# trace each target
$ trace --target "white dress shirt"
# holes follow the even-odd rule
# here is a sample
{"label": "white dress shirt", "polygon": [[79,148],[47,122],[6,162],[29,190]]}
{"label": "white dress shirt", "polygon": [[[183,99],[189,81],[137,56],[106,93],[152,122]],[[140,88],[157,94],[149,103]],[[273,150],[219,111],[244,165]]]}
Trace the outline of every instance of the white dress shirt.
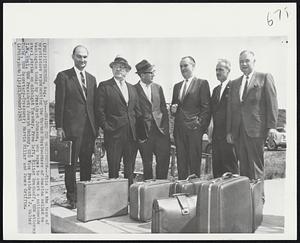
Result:
{"label": "white dress shirt", "polygon": [[[121,81],[118,80],[114,78],[114,79],[118,86],[121,91],[122,94],[126,102],[127,105],[128,103],[129,98],[127,85],[125,80]],[[121,84],[122,82],[122,86]]]}
{"label": "white dress shirt", "polygon": [[[242,81],[239,92],[240,97],[240,101],[242,101],[242,99],[244,88],[246,81],[246,75],[244,75]],[[248,84],[247,88],[249,87],[251,79],[253,75],[253,70],[248,76]]]}
{"label": "white dress shirt", "polygon": [[151,91],[151,82],[150,84],[146,84],[141,81],[140,80],[140,84],[143,89],[143,90],[147,97],[150,102],[151,102],[151,94],[152,96]]}
{"label": "white dress shirt", "polygon": [[225,89],[229,81],[229,79],[227,79],[224,81],[223,82],[221,85],[221,87],[219,99],[220,100]]}
{"label": "white dress shirt", "polygon": [[85,85],[87,89],[87,87],[86,74],[84,69],[81,71],[77,68],[74,66],[74,68],[78,81],[83,92],[84,97],[86,98],[84,88],[83,90],[83,86],[82,84],[80,72],[82,72],[85,80]]}
{"label": "white dress shirt", "polygon": [[192,80],[193,80],[194,76],[193,76],[188,79],[186,80],[188,81],[184,80],[180,90],[179,97],[179,99],[181,99],[184,87],[185,82],[187,82],[186,85],[186,89],[185,94],[186,96],[187,92]]}

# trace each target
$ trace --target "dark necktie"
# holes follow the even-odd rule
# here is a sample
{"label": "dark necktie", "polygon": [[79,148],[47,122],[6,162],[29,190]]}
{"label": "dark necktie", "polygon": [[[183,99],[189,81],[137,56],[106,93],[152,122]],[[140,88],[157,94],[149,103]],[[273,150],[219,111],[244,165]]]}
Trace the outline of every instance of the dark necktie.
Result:
{"label": "dark necktie", "polygon": [[181,100],[182,102],[184,98],[186,93],[187,85],[187,81],[189,80],[185,80],[184,83],[183,91],[181,96]]}
{"label": "dark necktie", "polygon": [[82,72],[80,72],[82,86],[86,97],[87,97],[87,89],[84,76]]}
{"label": "dark necktie", "polygon": [[222,93],[221,95],[222,85],[224,83],[221,83],[218,96],[218,101],[222,100],[221,99],[221,97]]}
{"label": "dark necktie", "polygon": [[242,101],[244,101],[245,97],[247,92],[248,82],[249,77],[247,76],[246,75],[246,80],[243,92],[242,97]]}

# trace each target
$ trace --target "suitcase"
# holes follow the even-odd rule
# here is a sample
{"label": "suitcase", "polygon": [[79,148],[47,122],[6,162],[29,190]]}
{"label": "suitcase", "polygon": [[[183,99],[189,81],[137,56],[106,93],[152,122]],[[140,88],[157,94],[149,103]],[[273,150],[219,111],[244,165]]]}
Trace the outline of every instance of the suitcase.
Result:
{"label": "suitcase", "polygon": [[50,161],[60,162],[65,164],[67,165],[71,165],[71,159],[72,145],[72,141],[62,141],[58,140],[55,136],[55,138],[50,138]]}
{"label": "suitcase", "polygon": [[171,195],[175,193],[186,193],[192,195],[196,195],[198,192],[199,188],[201,184],[207,182],[207,180],[204,180],[199,178],[194,174],[192,175],[191,175],[185,180],[179,180],[173,183],[170,190],[171,191]]}
{"label": "suitcase", "polygon": [[168,180],[147,180],[142,182],[137,182],[131,185],[129,191],[130,189],[130,217],[137,220],[146,222],[152,218],[152,208],[153,200],[155,199],[168,198],[170,195],[170,186],[174,183]]}
{"label": "suitcase", "polygon": [[199,233],[251,233],[252,231],[253,216],[250,183],[248,177],[235,175],[227,171],[222,177],[211,180],[206,183],[201,184],[198,193],[196,212],[197,224],[197,229]]}
{"label": "suitcase", "polygon": [[252,199],[253,211],[253,232],[261,225],[263,218],[263,181],[258,179],[259,180],[254,180],[250,182]]}
{"label": "suitcase", "polygon": [[128,179],[104,179],[97,181],[81,181],[77,183],[77,219],[84,222],[92,220],[128,214]]}
{"label": "suitcase", "polygon": [[194,233],[196,230],[196,211],[197,195],[191,195],[183,193],[173,194],[171,198],[163,199],[155,199],[153,202],[151,230],[152,233]]}

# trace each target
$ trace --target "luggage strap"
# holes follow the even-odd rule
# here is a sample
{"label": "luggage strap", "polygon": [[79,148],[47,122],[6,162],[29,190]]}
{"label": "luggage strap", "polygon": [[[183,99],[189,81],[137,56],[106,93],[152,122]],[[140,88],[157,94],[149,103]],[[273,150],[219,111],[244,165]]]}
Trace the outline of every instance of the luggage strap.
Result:
{"label": "luggage strap", "polygon": [[183,193],[179,193],[177,194],[173,194],[174,198],[175,196],[181,208],[181,211],[182,215],[188,215],[190,212],[188,203],[186,197],[187,197],[186,195],[188,194]]}

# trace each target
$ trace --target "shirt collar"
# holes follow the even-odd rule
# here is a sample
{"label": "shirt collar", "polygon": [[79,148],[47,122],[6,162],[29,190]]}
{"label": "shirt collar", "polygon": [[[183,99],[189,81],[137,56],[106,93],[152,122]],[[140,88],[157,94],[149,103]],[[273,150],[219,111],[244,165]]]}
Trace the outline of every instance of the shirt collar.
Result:
{"label": "shirt collar", "polygon": [[151,86],[152,83],[148,84],[148,85],[143,82],[140,80],[140,85],[144,88],[152,87]]}
{"label": "shirt collar", "polygon": [[245,75],[244,73],[244,77],[246,80],[246,76],[248,76],[248,81],[250,81],[253,75],[254,71],[253,71],[248,75]]}
{"label": "shirt collar", "polygon": [[[120,82],[120,80],[118,80],[114,77],[113,77],[115,81],[119,86]],[[126,82],[126,80],[122,80],[121,82],[124,83]]]}
{"label": "shirt collar", "polygon": [[82,74],[85,75],[85,69],[84,69],[81,71],[79,69],[75,66],[74,65],[74,69],[77,75],[79,76],[80,74],[80,72],[84,73]]}
{"label": "shirt collar", "polygon": [[226,79],[225,81],[221,83],[221,87],[226,87],[229,81],[229,79]]}
{"label": "shirt collar", "polygon": [[193,76],[188,79],[184,79],[185,82],[187,80],[188,84],[189,83],[193,80],[194,76]]}

